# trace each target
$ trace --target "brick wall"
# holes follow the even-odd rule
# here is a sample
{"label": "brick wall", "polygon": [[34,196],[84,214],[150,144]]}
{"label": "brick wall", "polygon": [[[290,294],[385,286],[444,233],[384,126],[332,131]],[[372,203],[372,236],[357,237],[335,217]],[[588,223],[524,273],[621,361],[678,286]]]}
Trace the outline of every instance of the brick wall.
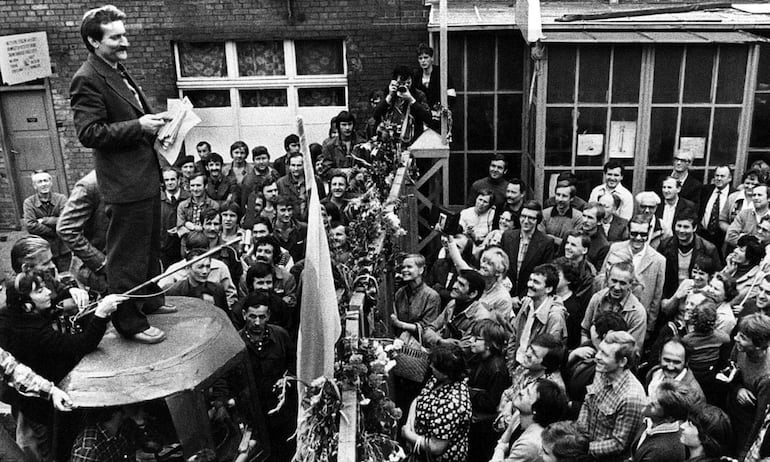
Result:
{"label": "brick wall", "polygon": [[[254,40],[316,38],[332,37],[345,39],[348,63],[349,105],[360,119],[366,114],[369,92],[374,89],[384,89],[395,63],[416,66],[415,49],[418,42],[427,41],[426,23],[428,11],[420,0],[131,0],[113,3],[127,13],[127,27],[131,46],[127,66],[156,108],[162,109],[166,98],[177,96],[172,45],[174,41],[245,39]],[[50,54],[55,74],[50,79],[54,108],[67,179],[70,187],[92,167],[92,158],[89,150],[82,147],[76,137],[69,108],[69,81],[87,55],[79,34],[79,24],[83,13],[98,3],[69,0],[0,0],[0,35],[6,35],[45,30],[48,36]],[[17,223],[5,160],[0,155],[0,228],[14,227]]]}

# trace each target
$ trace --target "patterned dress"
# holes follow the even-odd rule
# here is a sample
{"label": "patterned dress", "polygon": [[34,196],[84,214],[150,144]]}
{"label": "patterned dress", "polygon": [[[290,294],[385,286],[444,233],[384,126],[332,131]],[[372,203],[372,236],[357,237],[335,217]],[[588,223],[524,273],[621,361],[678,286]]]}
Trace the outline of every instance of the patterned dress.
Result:
{"label": "patterned dress", "polygon": [[472,411],[467,379],[444,385],[437,385],[436,377],[432,377],[421,391],[417,399],[415,419],[415,431],[420,435],[449,441],[449,445],[445,452],[439,457],[434,459],[435,462],[465,462],[468,452],[468,445],[469,431]]}

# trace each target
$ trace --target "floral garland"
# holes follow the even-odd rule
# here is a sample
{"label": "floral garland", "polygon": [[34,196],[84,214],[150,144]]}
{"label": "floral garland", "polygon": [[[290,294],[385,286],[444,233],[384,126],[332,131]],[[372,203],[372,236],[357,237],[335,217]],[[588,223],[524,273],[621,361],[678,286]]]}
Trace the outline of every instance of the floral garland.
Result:
{"label": "floral garland", "polygon": [[[342,395],[339,390],[355,390],[358,399],[357,460],[371,462],[397,462],[406,458],[404,451],[395,440],[402,412],[388,396],[388,373],[394,365],[399,345],[365,338],[345,338],[343,343],[340,356],[335,364],[335,379],[318,378],[308,386],[302,403],[303,415],[297,429],[297,462],[336,462],[339,444],[339,426],[342,415]],[[379,277],[396,253],[395,239],[406,234],[397,215],[399,201],[387,199],[396,171],[401,165],[400,148],[391,140],[366,142],[353,148],[353,157],[358,167],[351,185],[362,194],[350,200],[344,211],[348,220],[348,234],[353,264],[348,268],[338,267],[348,289],[364,291],[372,302],[377,296]],[[377,243],[383,231],[385,236],[382,250],[378,252]],[[339,305],[347,307],[348,298]]]}

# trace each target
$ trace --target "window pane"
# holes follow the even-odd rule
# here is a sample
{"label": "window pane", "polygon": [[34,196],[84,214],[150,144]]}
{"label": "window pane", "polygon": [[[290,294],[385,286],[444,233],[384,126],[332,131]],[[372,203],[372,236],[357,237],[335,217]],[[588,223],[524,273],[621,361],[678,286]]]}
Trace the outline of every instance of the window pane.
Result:
{"label": "window pane", "polygon": [[[606,123],[607,109],[605,108],[583,107],[578,109],[577,134],[600,134],[604,135],[606,130]],[[604,162],[604,155],[584,156],[586,155],[576,155],[576,160],[575,164],[579,166],[601,166]],[[606,144],[606,137],[601,148],[603,155],[604,151],[604,144]],[[577,135],[579,140],[580,135]]]}
{"label": "window pane", "polygon": [[548,108],[546,116],[546,147],[545,164],[549,166],[555,166],[559,165],[572,166],[572,138],[573,134],[572,119],[572,108]]}
{"label": "window pane", "polygon": [[498,88],[502,90],[511,90],[522,91],[522,80],[524,72],[524,52],[525,46],[520,34],[498,36]]}
{"label": "window pane", "polygon": [[[706,139],[706,144],[708,143],[709,123],[710,122],[711,108],[683,108],[682,112],[680,132],[680,137],[701,137]],[[693,165],[698,166],[705,165],[705,151],[704,158],[698,158],[694,159]]]}
{"label": "window pane", "polygon": [[451,75],[456,87],[456,91],[459,92],[464,91],[464,75],[463,71],[464,65],[464,39],[462,35],[458,34],[449,34],[448,45],[448,73]]}
{"label": "window pane", "polygon": [[472,57],[467,69],[468,75],[468,90],[494,90],[495,48],[495,37],[492,35],[471,35],[467,37],[467,54]]}
{"label": "window pane", "polygon": [[231,105],[230,98],[230,94],[229,90],[196,90],[192,91],[184,91],[183,95],[189,98],[195,108],[229,107]]}
{"label": "window pane", "polygon": [[287,93],[285,89],[262,89],[258,90],[240,90],[241,107],[285,107],[288,105],[287,100]]}
{"label": "window pane", "polygon": [[683,49],[678,47],[669,47],[665,48],[657,48],[655,52],[654,80],[653,87],[653,103],[671,103],[678,102],[679,96],[679,76]]}
{"label": "window pane", "polygon": [[298,75],[311,75],[344,74],[342,42],[335,40],[300,40],[295,42],[295,48],[297,64],[297,71]]}
{"label": "window pane", "polygon": [[737,155],[738,130],[741,108],[716,108],[714,116],[714,132],[712,137],[712,141],[710,161],[711,165],[734,163]]}
{"label": "window pane", "polygon": [[592,188],[603,182],[603,172],[600,170],[582,171],[577,171],[575,172],[578,179],[576,186],[576,195],[585,200],[589,198]]}
{"label": "window pane", "polygon": [[298,92],[299,106],[346,106],[345,97],[345,91],[344,87],[333,87],[331,88],[301,88],[297,90]]}
{"label": "window pane", "polygon": [[677,121],[677,108],[652,108],[649,144],[649,165],[671,165],[675,145],[675,141]]}
{"label": "window pane", "polygon": [[449,159],[449,204],[465,204],[467,195],[465,191],[466,186],[465,182],[466,178],[465,171],[464,153],[451,153]]}
{"label": "window pane", "polygon": [[224,43],[207,43],[179,43],[178,49],[179,49],[181,77],[225,77],[227,74]]}
{"label": "window pane", "polygon": [[494,97],[491,95],[473,95],[468,97],[467,118],[466,118],[468,126],[467,134],[468,140],[468,149],[493,149],[494,143]]}
{"label": "window pane", "polygon": [[581,47],[580,49],[579,102],[607,102],[609,76],[610,48],[606,46],[593,46],[591,47]]}
{"label": "window pane", "polygon": [[750,143],[751,148],[770,148],[770,130],[767,129],[770,127],[770,94],[766,93],[756,93],[755,98]]}
{"label": "window pane", "polygon": [[657,189],[664,178],[670,175],[672,169],[668,169],[664,170],[647,170],[646,174],[647,174],[645,182],[645,191],[653,191]]}
{"label": "window pane", "polygon": [[687,48],[685,78],[683,102],[688,103],[707,103],[711,101],[711,88],[714,54],[715,48],[711,47],[698,47],[692,46]]}
{"label": "window pane", "polygon": [[498,149],[517,150],[521,150],[522,104],[522,95],[499,95],[498,100]]}
{"label": "window pane", "polygon": [[240,42],[236,43],[239,74],[239,76],[266,76],[285,75],[285,63],[283,43],[279,41],[266,41],[262,42]]}
{"label": "window pane", "polygon": [[613,72],[613,78],[612,103],[638,103],[639,97],[641,58],[641,48],[637,47],[626,47],[616,46],[614,51]]}
{"label": "window pane", "polygon": [[456,99],[452,115],[452,141],[450,147],[451,150],[464,150],[465,130],[464,105],[464,99],[461,95]]}
{"label": "window pane", "polygon": [[757,77],[757,90],[766,91],[770,90],[770,45],[766,44],[760,44],[760,53]]}
{"label": "window pane", "polygon": [[547,97],[548,103],[572,103],[574,100],[574,86],[576,58],[576,48],[572,47],[549,47],[547,56],[548,72]]}
{"label": "window pane", "polygon": [[745,80],[746,67],[747,63],[747,48],[735,46],[723,46],[720,50],[720,58],[719,71],[717,85],[717,103],[732,103],[737,104],[742,103]]}

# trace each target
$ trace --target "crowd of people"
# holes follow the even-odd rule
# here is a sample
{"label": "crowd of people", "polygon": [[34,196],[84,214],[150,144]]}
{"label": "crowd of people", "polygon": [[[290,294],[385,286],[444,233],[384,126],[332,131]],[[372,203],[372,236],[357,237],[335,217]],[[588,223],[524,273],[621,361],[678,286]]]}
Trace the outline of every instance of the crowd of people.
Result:
{"label": "crowd of people", "polygon": [[[540,203],[500,154],[491,159],[487,177],[472,182],[467,207],[459,213],[457,229],[443,229],[440,248],[430,255],[410,254],[399,260],[400,276],[389,323],[398,338],[427,354],[426,373],[395,372],[393,395],[404,413],[399,438],[415,461],[709,461],[727,457],[754,462],[770,457],[770,211],[768,200],[769,164],[760,161],[745,172],[738,190],[733,190],[733,169],[720,164],[704,186],[692,171],[693,153],[676,151],[670,172],[654,190],[633,194],[623,185],[624,165],[613,159],[604,164],[604,180],[585,198],[577,197],[577,177],[569,171],[559,175],[552,196]],[[6,283],[7,306],[0,313],[0,366],[16,391],[5,394],[17,421],[16,444],[0,431],[1,459],[52,461],[53,409],[68,410],[70,398],[54,385],[101,342],[109,320],[127,340],[150,344],[163,342],[167,334],[150,324],[147,315],[176,312],[163,295],[197,297],[226,314],[243,339],[256,374],[252,377],[267,425],[271,460],[288,461],[295,450],[296,402],[268,414],[279,402],[273,388],[295,370],[309,191],[317,188],[332,255],[334,276],[352,261],[347,203],[366,189],[365,151],[356,150],[362,143],[390,135],[406,146],[424,130],[438,127],[443,111],[431,47],[418,47],[418,70],[397,66],[385,92],[371,92],[371,117],[361,124],[346,110],[332,119],[329,138],[310,145],[312,179],[307,177],[299,136],[289,133],[279,154],[238,140],[231,145],[229,163],[204,140],[197,142],[196,156],[182,154],[174,165],[161,166],[150,142],[167,117],[153,113],[140,88],[123,67],[128,47],[121,10],[108,6],[86,12],[80,29],[90,56],[73,79],[71,91],[75,124],[82,144],[94,149],[95,169],[77,182],[68,197],[52,192],[51,176],[43,170],[32,175],[35,194],[24,201],[24,221],[29,234],[15,243],[10,259],[16,275]],[[124,423],[140,434],[147,418],[142,410],[123,408],[94,413],[66,453],[74,462],[122,460],[131,449]],[[213,416],[226,415],[232,398],[244,390],[243,375],[216,384],[209,393]],[[68,329],[53,325],[53,313],[86,307],[96,294],[94,313]],[[140,298],[119,295],[164,271],[166,276]]]}
{"label": "crowd of people", "polygon": [[508,179],[509,166],[504,155],[490,161],[488,176],[473,182],[467,208],[460,211],[457,229],[443,229],[442,247],[435,256],[409,255],[403,261],[401,276],[404,285],[395,295],[394,329],[406,345],[418,338],[429,353],[430,372],[424,382],[396,371],[396,402],[408,411],[402,433],[405,442],[426,460],[459,461],[708,461],[726,458],[756,462],[770,457],[770,441],[765,434],[770,423],[770,234],[770,210],[768,206],[768,164],[760,161],[748,169],[739,188],[734,191],[732,167],[722,164],[714,170],[711,184],[703,185],[690,170],[692,153],[680,150],[674,155],[672,172],[653,190],[632,195],[623,185],[624,165],[612,159],[604,165],[604,178],[586,200],[576,195],[577,178],[570,171],[560,174],[551,197],[542,203],[528,198],[526,185],[519,179]]}

